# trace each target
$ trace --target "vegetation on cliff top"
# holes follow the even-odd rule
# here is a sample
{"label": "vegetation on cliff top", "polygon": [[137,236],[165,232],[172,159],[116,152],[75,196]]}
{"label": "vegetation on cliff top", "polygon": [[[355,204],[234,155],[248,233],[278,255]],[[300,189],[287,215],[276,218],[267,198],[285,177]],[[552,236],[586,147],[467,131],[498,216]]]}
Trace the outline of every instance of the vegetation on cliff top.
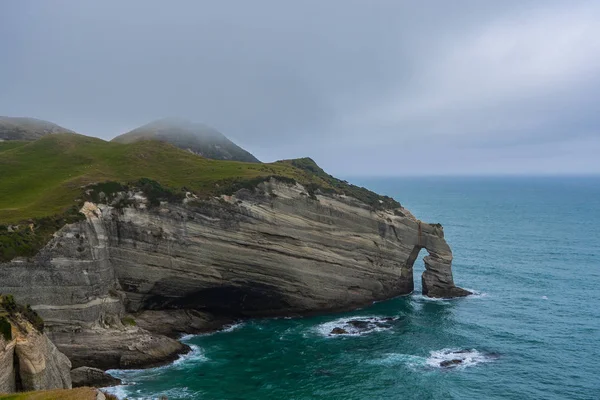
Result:
{"label": "vegetation on cliff top", "polygon": [[[138,141],[127,144],[112,142],[76,134],[66,133],[47,135],[33,142],[0,142],[0,262],[9,260],[16,256],[33,256],[62,225],[82,219],[78,211],[86,197],[86,190],[92,185],[107,186],[104,191],[113,191],[132,185],[143,190],[155,206],[161,200],[178,200],[188,191],[202,198],[223,194],[230,194],[242,188],[254,187],[262,181],[271,177],[291,183],[297,182],[303,184],[313,199],[316,192],[345,194],[357,198],[375,209],[399,207],[399,203],[386,196],[382,196],[328,175],[309,158],[282,161],[266,164],[206,159],[161,141]],[[99,193],[100,186],[94,192]]]}
{"label": "vegetation on cliff top", "polygon": [[386,209],[399,208],[401,204],[389,196],[382,196],[363,187],[357,186],[336,178],[328,174],[322,169],[310,158],[300,158],[296,159],[279,161],[278,163],[289,164],[314,176],[327,183],[327,187],[321,187],[317,184],[313,183],[307,183],[307,189],[309,193],[317,190],[321,190],[327,192],[333,192],[346,195],[357,199],[370,206],[374,209]]}
{"label": "vegetation on cliff top", "polygon": [[12,335],[11,320],[19,326],[19,316],[30,322],[37,331],[43,332],[44,328],[44,320],[28,305],[24,306],[15,302],[13,296],[8,294],[4,295],[0,295],[0,335],[4,337],[5,340],[12,340]]}
{"label": "vegetation on cliff top", "polygon": [[221,186],[239,180],[278,175],[289,177],[301,182],[313,182],[327,186],[321,179],[285,163],[261,164],[206,159],[163,142],[155,141],[142,141],[129,144],[107,142],[100,139],[73,134],[52,134],[33,142],[0,152],[0,224],[18,223],[31,218],[45,217],[62,213],[81,199],[83,188],[92,183],[111,181],[125,183],[136,182],[145,177],[176,190],[188,190],[200,196],[216,194]]}

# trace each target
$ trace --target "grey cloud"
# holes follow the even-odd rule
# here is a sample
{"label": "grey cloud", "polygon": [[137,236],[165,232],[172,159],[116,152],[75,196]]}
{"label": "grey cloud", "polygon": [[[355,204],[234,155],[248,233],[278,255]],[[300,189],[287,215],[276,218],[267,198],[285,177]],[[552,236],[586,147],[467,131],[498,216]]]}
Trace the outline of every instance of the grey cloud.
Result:
{"label": "grey cloud", "polygon": [[380,175],[458,173],[540,173],[541,166],[551,165],[551,172],[600,172],[589,150],[597,146],[599,119],[595,108],[600,96],[600,30],[596,25],[600,12],[597,2],[510,1],[498,2],[466,1],[377,1],[339,0],[279,1],[107,1],[38,1],[0,2],[0,46],[4,60],[0,65],[0,114],[32,116],[47,119],[83,133],[107,139],[159,117],[177,115],[212,125],[264,160],[311,155],[330,172],[343,175]]}

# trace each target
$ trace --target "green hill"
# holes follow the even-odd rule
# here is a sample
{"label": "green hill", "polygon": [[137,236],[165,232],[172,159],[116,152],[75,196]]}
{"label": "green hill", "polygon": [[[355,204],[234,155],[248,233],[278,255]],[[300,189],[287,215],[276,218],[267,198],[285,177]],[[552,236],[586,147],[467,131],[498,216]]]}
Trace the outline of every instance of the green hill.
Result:
{"label": "green hill", "polygon": [[12,140],[30,141],[38,139],[46,135],[54,133],[63,133],[68,132],[72,133],[72,131],[50,122],[33,118],[0,116],[0,142]]}
{"label": "green hill", "polygon": [[30,143],[25,143],[3,150],[4,142],[0,148],[0,223],[14,223],[24,219],[47,216],[63,212],[80,197],[84,186],[95,182],[114,181],[123,183],[134,182],[142,178],[150,178],[177,191],[184,187],[200,195],[208,195],[216,192],[218,182],[222,186],[234,180],[279,175],[306,181],[316,180],[309,174],[286,163],[262,164],[212,160],[200,157],[160,141],[139,141],[129,144],[122,144],[76,134],[54,134]]}
{"label": "green hill", "polygon": [[207,158],[219,160],[226,160],[250,162],[258,163],[260,161],[250,153],[238,146],[218,131],[204,124],[196,123],[174,118],[165,118],[150,123],[124,134],[113,139],[114,142],[123,143],[131,143],[141,140],[157,140],[169,143],[177,147]]}
{"label": "green hill", "polygon": [[204,158],[160,141],[138,141],[128,144],[116,143],[76,134],[51,134],[33,142],[0,142],[0,261],[10,260],[14,256],[33,256],[61,226],[82,218],[78,211],[90,185],[100,185],[104,188],[120,188],[128,184],[142,189],[155,200],[170,200],[182,198],[185,191],[192,192],[201,198],[222,194],[230,194],[241,188],[251,188],[271,176],[291,183],[298,182],[305,186],[311,198],[316,199],[315,193],[337,193],[353,196],[374,208],[396,208],[400,204],[388,197],[379,195],[328,175],[309,158],[280,161],[268,164],[213,160]]}

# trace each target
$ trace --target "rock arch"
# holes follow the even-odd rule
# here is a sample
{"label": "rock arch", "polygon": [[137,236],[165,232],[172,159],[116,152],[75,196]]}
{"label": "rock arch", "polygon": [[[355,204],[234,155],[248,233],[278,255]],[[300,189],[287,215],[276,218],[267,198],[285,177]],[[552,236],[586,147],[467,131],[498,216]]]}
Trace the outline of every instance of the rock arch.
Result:
{"label": "rock arch", "polygon": [[414,263],[423,248],[429,253],[424,257],[425,269],[422,275],[422,293],[430,297],[441,298],[463,297],[472,293],[455,285],[453,280],[452,267],[453,254],[444,237],[443,227],[439,224],[429,224],[419,221],[415,221],[418,225],[417,230],[416,240],[412,243],[413,247],[405,263],[405,269],[410,271],[411,277]]}

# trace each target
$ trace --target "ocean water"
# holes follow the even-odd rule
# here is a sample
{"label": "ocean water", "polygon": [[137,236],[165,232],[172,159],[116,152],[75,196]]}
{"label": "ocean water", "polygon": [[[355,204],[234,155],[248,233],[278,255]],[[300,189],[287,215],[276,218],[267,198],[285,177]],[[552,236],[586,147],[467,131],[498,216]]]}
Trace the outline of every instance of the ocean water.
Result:
{"label": "ocean water", "polygon": [[[221,332],[184,338],[195,350],[171,365],[148,370],[111,371],[127,384],[110,389],[121,398],[139,399],[166,396],[170,399],[462,399],[600,399],[600,178],[450,178],[352,179],[356,183],[394,197],[425,222],[441,222],[454,253],[454,275],[456,284],[477,292],[473,297],[451,300],[429,300],[420,294],[420,274],[423,269],[422,259],[415,262],[416,293],[348,313],[297,319],[258,320],[241,323]],[[361,318],[376,328],[366,333],[354,333],[347,321]],[[328,335],[333,327],[347,327],[350,334],[337,336]],[[454,359],[463,360],[456,367],[442,368],[439,363]],[[377,318],[398,318],[376,325]]]}

